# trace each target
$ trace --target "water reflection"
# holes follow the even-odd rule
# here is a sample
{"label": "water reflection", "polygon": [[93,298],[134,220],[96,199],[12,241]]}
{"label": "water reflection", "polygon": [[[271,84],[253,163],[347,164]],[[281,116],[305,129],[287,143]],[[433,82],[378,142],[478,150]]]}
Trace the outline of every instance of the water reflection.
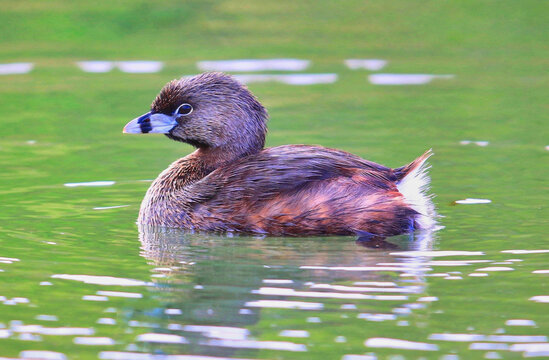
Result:
{"label": "water reflection", "polygon": [[[152,279],[157,286],[150,289],[162,298],[163,307],[147,315],[157,317],[157,323],[163,323],[157,332],[140,335],[137,340],[145,345],[140,349],[157,349],[160,344],[185,344],[186,353],[223,356],[235,356],[235,351],[245,349],[305,352],[309,350],[300,334],[309,334],[325,315],[332,316],[344,310],[346,315],[338,320],[339,324],[358,321],[393,321],[410,314],[414,309],[423,308],[430,301],[416,302],[420,297],[424,300],[425,272],[430,270],[419,257],[406,256],[396,257],[389,251],[429,251],[432,247],[433,233],[419,233],[412,237],[393,237],[390,250],[365,247],[363,243],[349,237],[311,238],[281,238],[213,235],[166,228],[139,226],[139,236],[142,246],[142,255],[154,266]],[[344,343],[348,340],[342,334],[338,334],[336,343]],[[271,334],[276,328],[275,341]]]}

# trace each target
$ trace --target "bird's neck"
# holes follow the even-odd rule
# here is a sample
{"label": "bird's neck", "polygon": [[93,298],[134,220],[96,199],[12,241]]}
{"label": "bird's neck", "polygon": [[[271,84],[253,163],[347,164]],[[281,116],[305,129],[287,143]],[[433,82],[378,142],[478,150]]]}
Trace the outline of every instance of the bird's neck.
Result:
{"label": "bird's neck", "polygon": [[167,192],[172,191],[177,191],[203,178],[213,171],[220,167],[227,165],[244,157],[260,151],[263,149],[241,152],[229,148],[221,147],[219,148],[210,148],[206,149],[200,148],[183,158],[177,160],[168,167],[158,178],[155,182],[160,182]]}

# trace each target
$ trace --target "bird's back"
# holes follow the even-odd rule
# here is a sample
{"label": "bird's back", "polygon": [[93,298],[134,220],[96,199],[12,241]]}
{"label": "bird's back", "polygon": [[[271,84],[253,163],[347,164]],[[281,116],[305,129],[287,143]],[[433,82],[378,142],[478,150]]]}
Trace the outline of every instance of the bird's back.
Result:
{"label": "bird's back", "polygon": [[397,183],[405,175],[405,167],[396,170],[368,161],[344,151],[304,145],[286,145],[267,149],[218,168],[200,180],[186,187],[175,202],[185,214],[181,226],[210,231],[237,231],[283,235],[361,234],[368,233],[383,236],[390,236],[406,232],[413,228],[416,213],[397,189]]}

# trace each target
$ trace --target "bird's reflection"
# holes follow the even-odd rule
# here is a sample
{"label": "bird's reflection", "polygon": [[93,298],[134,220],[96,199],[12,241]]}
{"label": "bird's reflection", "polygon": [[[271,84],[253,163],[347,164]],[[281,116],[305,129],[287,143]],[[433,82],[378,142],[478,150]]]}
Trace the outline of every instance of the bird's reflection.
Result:
{"label": "bird's reflection", "polygon": [[[139,236],[142,246],[142,256],[149,260],[161,277],[153,277],[158,286],[152,289],[162,298],[163,309],[181,309],[180,315],[171,318],[164,315],[166,311],[157,311],[158,316],[171,323],[165,325],[190,339],[193,353],[228,356],[233,352],[218,346],[208,346],[208,333],[185,333],[186,325],[202,325],[247,328],[254,334],[253,328],[261,318],[261,309],[250,305],[260,300],[322,302],[324,293],[330,292],[331,299],[339,297],[331,285],[347,284],[351,286],[355,282],[398,282],[403,272],[412,273],[415,279],[412,290],[402,293],[422,293],[424,268],[417,258],[398,258],[390,254],[396,247],[400,250],[429,250],[432,245],[432,233],[415,234],[415,238],[403,237],[390,238],[390,242],[383,239],[356,240],[350,237],[287,238],[236,236],[196,233],[179,229],[145,226],[139,226]],[[394,272],[375,268],[382,263],[397,263]],[[292,310],[296,315],[303,310]],[[342,300],[348,295],[341,294]],[[371,270],[362,271],[363,267]],[[372,306],[377,306],[374,300]]]}

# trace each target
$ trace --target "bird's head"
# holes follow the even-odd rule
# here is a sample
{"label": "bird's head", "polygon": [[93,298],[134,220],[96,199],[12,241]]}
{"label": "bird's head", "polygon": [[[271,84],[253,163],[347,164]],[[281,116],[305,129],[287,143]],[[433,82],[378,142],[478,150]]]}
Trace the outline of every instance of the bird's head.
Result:
{"label": "bird's head", "polygon": [[204,73],[199,75],[172,81],[165,85],[152,103],[150,111],[129,122],[124,128],[123,132],[135,134],[148,133],[163,133],[171,139],[187,143],[204,150],[220,148],[238,152],[242,155],[253,153],[261,150],[264,146],[266,130],[266,124],[268,116],[266,110],[246,87],[227,74],[219,73]]}

